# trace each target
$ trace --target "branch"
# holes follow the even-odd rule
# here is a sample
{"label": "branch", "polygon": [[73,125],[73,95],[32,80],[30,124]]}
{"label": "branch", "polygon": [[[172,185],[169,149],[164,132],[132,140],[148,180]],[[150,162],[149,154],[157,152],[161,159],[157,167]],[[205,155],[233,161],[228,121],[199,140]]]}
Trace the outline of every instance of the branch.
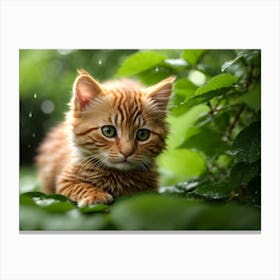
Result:
{"label": "branch", "polygon": [[243,111],[245,107],[245,105],[242,105],[236,115],[233,121],[229,127],[228,132],[227,139],[230,140],[231,140],[231,135],[233,130],[239,119],[241,114]]}

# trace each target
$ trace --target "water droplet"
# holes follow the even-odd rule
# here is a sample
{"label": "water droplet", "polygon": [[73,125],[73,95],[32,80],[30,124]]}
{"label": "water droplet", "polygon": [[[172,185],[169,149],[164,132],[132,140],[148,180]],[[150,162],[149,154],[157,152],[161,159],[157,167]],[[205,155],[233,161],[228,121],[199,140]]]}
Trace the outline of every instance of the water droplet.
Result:
{"label": "water droplet", "polygon": [[34,93],[34,98],[37,98],[37,93]]}
{"label": "water droplet", "polygon": [[41,109],[44,113],[49,114],[53,112],[55,108],[55,106],[53,102],[49,100],[46,100],[42,102],[41,105]]}
{"label": "water droplet", "polygon": [[33,132],[32,137],[35,138],[36,136],[35,132]]}
{"label": "water droplet", "polygon": [[29,113],[29,118],[32,118],[32,112]]}
{"label": "water droplet", "polygon": [[102,63],[101,57],[98,61],[98,64],[101,65]]}
{"label": "water droplet", "polygon": [[158,66],[156,66],[155,71],[158,72],[159,70]]}

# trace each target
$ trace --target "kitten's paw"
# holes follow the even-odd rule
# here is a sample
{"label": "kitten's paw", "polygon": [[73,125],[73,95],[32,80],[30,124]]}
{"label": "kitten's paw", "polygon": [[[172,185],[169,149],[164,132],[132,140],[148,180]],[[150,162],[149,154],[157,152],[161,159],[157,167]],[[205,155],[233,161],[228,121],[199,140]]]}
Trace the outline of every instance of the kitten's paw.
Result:
{"label": "kitten's paw", "polygon": [[104,203],[104,204],[112,202],[114,200],[113,196],[108,193],[104,193],[98,192],[99,193],[94,193],[87,196],[83,198],[78,201],[78,206],[83,206],[93,204],[100,204]]}

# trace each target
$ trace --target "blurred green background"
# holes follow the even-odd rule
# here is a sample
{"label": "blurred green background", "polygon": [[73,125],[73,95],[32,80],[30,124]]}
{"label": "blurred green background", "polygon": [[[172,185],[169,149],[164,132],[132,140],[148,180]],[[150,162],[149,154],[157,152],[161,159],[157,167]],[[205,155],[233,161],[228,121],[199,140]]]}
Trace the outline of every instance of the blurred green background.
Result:
{"label": "blurred green background", "polygon": [[[21,206],[21,229],[120,229],[135,229],[132,220],[139,219],[136,229],[150,229],[154,223],[146,220],[148,208],[160,215],[157,211],[165,205],[171,205],[170,218],[179,215],[177,226],[164,219],[156,229],[218,229],[243,228],[256,229],[260,227],[260,80],[261,74],[260,63],[261,55],[259,50],[20,50],[20,180]],[[36,179],[36,169],[32,163],[38,146],[49,129],[64,119],[71,96],[72,85],[77,74],[76,68],[83,68],[99,81],[122,77],[129,77],[140,80],[144,85],[151,85],[173,74],[177,77],[174,87],[173,95],[168,116],[171,132],[167,140],[168,148],[157,160],[161,177],[160,197],[141,196],[133,198],[122,199],[110,208],[104,206],[87,208],[82,211],[60,196],[44,196]],[[222,215],[217,225],[207,225],[205,214],[210,208],[213,213],[232,211],[228,217],[232,217],[232,221],[225,223],[226,217]],[[237,214],[241,209],[248,209],[248,219],[242,224],[238,224]],[[75,225],[75,216],[86,219],[85,212],[96,214],[88,220]],[[46,219],[50,222],[43,226],[39,222],[51,206],[52,215]],[[207,210],[201,212],[202,217],[197,220],[198,227],[193,225],[188,219],[193,219],[202,208]],[[211,207],[202,201],[223,204],[221,209]],[[70,225],[58,226],[63,218],[70,218]],[[131,214],[137,206],[136,216],[126,217],[125,206]],[[122,217],[130,223],[122,224]],[[248,141],[255,144],[247,147]],[[97,221],[95,225],[92,219]]]}

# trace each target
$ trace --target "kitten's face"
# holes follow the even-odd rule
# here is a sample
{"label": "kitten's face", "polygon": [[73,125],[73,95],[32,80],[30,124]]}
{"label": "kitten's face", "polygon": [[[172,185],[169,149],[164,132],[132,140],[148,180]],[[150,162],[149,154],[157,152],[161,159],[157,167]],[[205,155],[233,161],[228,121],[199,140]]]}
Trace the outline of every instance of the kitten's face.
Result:
{"label": "kitten's face", "polygon": [[[168,89],[163,85],[159,88],[152,88],[144,90],[139,88],[109,88],[103,87],[90,77],[84,74],[82,80],[78,77],[74,85],[76,92],[73,123],[74,141],[84,156],[91,158],[97,162],[102,166],[123,170],[145,169],[153,164],[155,157],[161,153],[165,146],[165,140],[167,132],[166,124],[164,120],[166,108],[171,89],[170,80]],[[162,96],[157,100],[153,94],[153,89],[159,91],[164,88]],[[163,103],[157,105],[157,101]],[[89,83],[95,83],[94,86]]]}

